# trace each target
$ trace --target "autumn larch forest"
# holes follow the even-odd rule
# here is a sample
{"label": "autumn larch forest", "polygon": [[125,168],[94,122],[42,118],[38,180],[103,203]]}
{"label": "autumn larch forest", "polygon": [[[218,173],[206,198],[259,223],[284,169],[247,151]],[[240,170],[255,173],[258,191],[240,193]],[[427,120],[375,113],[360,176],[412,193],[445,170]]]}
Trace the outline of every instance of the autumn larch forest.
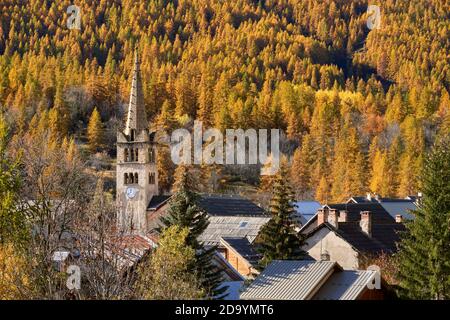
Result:
{"label": "autumn larch forest", "polygon": [[[75,2],[81,9],[81,30],[71,30],[66,27],[68,1],[28,0],[5,0],[0,2],[0,111],[9,128],[10,147],[19,153],[23,140],[30,140],[44,130],[50,131],[50,142],[58,140],[68,150],[78,144],[82,156],[94,167],[106,168],[115,155],[115,135],[125,113],[134,48],[140,52],[145,104],[150,123],[154,127],[169,129],[187,125],[196,118],[208,126],[220,128],[282,128],[282,149],[290,166],[292,184],[298,199],[316,199],[322,203],[344,201],[350,196],[371,192],[386,196],[403,197],[421,191],[417,177],[422,165],[424,154],[438,135],[448,134],[450,129],[449,2],[440,0],[382,1],[382,28],[374,30],[367,29],[367,1],[328,0],[230,1],[206,0],[153,1],[135,0],[131,1],[81,0]],[[219,173],[223,188],[236,182],[262,189],[258,176],[244,168],[237,172],[225,167]],[[160,161],[160,185],[169,191],[174,168],[165,161]]]}
{"label": "autumn larch forest", "polygon": [[[338,255],[355,262],[352,270],[366,272],[363,261],[383,266],[383,276],[391,294],[408,299],[450,299],[449,201],[450,107],[450,0],[383,0],[378,3],[381,21],[377,29],[368,26],[368,6],[376,3],[366,0],[0,0],[0,300],[17,299],[223,299],[228,294],[224,269],[234,273],[223,251],[231,245],[218,230],[232,231],[239,235],[239,245],[256,251],[254,264],[235,271],[242,283],[250,281],[244,294],[273,263],[319,263]],[[169,146],[159,134],[181,128],[192,130],[195,120],[201,120],[204,128],[231,129],[280,129],[281,168],[276,176],[260,176],[263,164],[175,166]],[[404,215],[383,211],[385,219],[372,230],[372,209],[347,210],[348,198],[367,195],[370,206],[380,208],[381,204],[372,200],[372,194],[416,206],[409,222]],[[316,200],[319,206],[310,225],[294,222],[294,200]],[[322,240],[308,247],[314,240],[311,234],[323,227],[346,243],[322,254]],[[80,28],[69,28],[70,5],[79,7]],[[66,263],[84,270],[72,283],[67,282]],[[373,256],[351,242],[360,239]],[[375,232],[390,232],[381,242]],[[133,125],[124,122],[136,113]],[[345,238],[346,229],[358,234]],[[302,260],[309,255],[318,261]],[[367,204],[353,203],[353,209]]]}

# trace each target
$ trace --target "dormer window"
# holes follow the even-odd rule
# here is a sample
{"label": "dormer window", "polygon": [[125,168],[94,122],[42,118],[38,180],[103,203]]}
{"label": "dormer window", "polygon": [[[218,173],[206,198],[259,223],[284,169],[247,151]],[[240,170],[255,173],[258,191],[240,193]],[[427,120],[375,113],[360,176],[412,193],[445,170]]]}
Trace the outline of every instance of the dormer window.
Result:
{"label": "dormer window", "polygon": [[248,221],[241,221],[239,224],[239,228],[242,229],[247,227],[248,225]]}

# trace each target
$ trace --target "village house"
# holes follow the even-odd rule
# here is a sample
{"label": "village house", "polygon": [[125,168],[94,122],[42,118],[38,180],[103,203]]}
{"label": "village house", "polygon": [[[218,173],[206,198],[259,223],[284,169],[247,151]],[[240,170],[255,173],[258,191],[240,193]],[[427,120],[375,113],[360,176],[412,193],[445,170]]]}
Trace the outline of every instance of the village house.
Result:
{"label": "village house", "polygon": [[364,262],[364,258],[384,253],[391,254],[397,251],[397,244],[399,240],[399,232],[405,230],[402,216],[392,217],[383,207],[380,203],[345,203],[347,204],[326,205],[318,211],[314,217],[306,224],[302,228],[299,232],[305,236],[305,244],[303,248],[310,256],[317,260],[327,259],[338,262],[344,269],[357,270]]}

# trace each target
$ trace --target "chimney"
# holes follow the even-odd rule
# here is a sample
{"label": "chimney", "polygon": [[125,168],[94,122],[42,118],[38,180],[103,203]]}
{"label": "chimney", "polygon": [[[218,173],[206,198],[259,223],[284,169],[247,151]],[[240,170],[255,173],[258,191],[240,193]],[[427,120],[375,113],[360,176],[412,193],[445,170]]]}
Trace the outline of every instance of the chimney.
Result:
{"label": "chimney", "polygon": [[348,222],[348,211],[346,210],[341,210],[339,213],[339,217],[338,221],[341,222]]}
{"label": "chimney", "polygon": [[372,233],[372,213],[369,211],[361,211],[361,216],[360,225],[361,229],[364,233],[370,237],[371,237]]}
{"label": "chimney", "polygon": [[403,216],[401,214],[397,214],[395,217],[395,222],[398,223],[402,223],[403,221]]}
{"label": "chimney", "polygon": [[338,213],[336,209],[330,209],[328,215],[328,220],[327,220],[329,224],[333,226],[334,228],[338,229]]}
{"label": "chimney", "polygon": [[325,253],[321,253],[320,257],[320,261],[330,261],[330,256],[328,252],[323,252]]}
{"label": "chimney", "polygon": [[322,208],[318,210],[317,226],[321,225],[322,224],[328,220],[328,209]]}

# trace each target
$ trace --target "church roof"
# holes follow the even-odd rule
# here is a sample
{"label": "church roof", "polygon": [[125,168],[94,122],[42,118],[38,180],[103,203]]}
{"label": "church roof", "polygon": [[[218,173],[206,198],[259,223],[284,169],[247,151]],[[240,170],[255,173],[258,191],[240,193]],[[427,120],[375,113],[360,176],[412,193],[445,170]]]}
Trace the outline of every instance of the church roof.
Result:
{"label": "church roof", "polygon": [[142,86],[142,82],[140,72],[140,67],[138,55],[137,50],[135,53],[133,73],[132,74],[132,81],[131,86],[130,97],[127,114],[126,124],[124,132],[128,136],[133,128],[138,131],[145,129],[148,129],[148,125],[144,103],[144,99]]}

